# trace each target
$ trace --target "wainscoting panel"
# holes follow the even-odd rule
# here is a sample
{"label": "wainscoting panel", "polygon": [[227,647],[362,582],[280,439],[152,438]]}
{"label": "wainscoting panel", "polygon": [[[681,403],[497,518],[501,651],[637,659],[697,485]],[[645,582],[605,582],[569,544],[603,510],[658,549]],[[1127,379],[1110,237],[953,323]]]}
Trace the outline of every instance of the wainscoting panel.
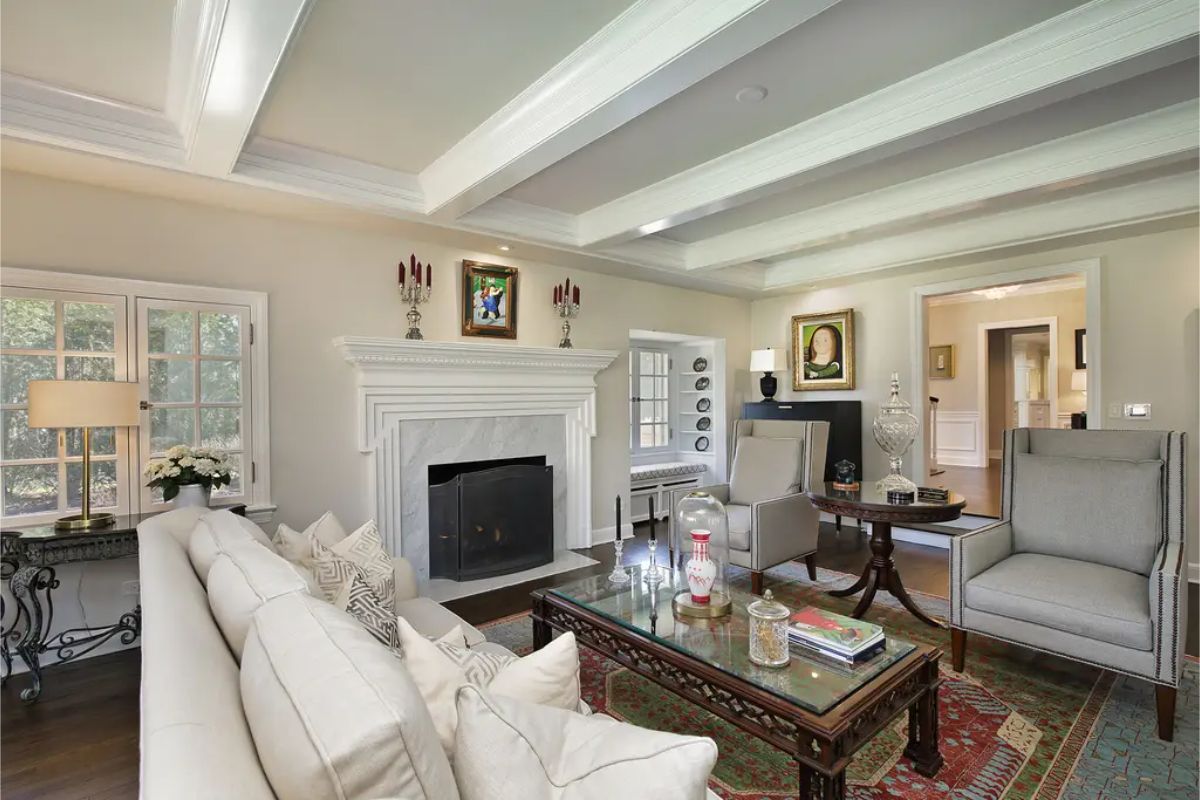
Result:
{"label": "wainscoting panel", "polygon": [[979,411],[950,411],[939,409],[937,417],[937,460],[941,465],[960,466],[987,467],[987,450],[983,441],[983,435]]}

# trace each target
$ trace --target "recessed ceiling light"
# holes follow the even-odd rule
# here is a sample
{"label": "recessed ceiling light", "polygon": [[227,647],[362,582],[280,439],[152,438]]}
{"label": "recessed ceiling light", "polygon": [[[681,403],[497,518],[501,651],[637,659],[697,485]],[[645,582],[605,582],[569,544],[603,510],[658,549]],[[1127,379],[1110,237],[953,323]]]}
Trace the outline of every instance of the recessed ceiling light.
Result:
{"label": "recessed ceiling light", "polygon": [[735,95],[736,101],[740,103],[756,103],[762,101],[768,95],[768,91],[765,87],[756,85],[742,88]]}
{"label": "recessed ceiling light", "polygon": [[511,247],[507,245],[498,245],[498,248],[500,251],[507,252],[511,250]]}

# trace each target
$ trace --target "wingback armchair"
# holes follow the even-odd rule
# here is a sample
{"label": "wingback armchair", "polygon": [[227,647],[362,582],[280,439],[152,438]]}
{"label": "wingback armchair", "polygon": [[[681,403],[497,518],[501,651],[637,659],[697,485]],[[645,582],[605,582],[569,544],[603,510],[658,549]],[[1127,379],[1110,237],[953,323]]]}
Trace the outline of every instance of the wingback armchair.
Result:
{"label": "wingback armchair", "polygon": [[[671,491],[671,511],[690,491],[708,491],[726,506],[729,528],[730,559],[732,563],[751,570],[752,593],[761,594],[764,569],[804,557],[810,578],[816,579],[815,557],[819,524],[819,513],[804,494],[812,482],[823,480],[829,429],[829,422],[782,420],[736,420],[731,443],[731,473],[729,483]],[[670,542],[680,542],[675,516],[672,512],[670,520]]]}
{"label": "wingback armchair", "polygon": [[962,672],[969,631],[1148,680],[1156,687],[1159,738],[1172,741],[1175,700],[1181,674],[1186,631],[1185,518],[1185,435],[1177,432],[1016,429],[1005,433],[1001,521],[952,539],[950,592],[953,668]]}

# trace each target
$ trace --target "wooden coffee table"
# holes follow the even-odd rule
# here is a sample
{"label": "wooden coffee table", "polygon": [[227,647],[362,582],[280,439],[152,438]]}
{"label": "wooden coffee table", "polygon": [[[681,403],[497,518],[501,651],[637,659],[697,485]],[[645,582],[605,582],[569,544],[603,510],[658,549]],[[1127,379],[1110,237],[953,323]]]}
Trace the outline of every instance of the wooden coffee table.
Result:
{"label": "wooden coffee table", "polygon": [[828,800],[845,797],[845,769],[854,754],[901,713],[908,710],[908,742],[905,752],[920,775],[934,776],[943,764],[938,742],[939,649],[889,637],[886,652],[853,669],[816,656],[803,655],[793,647],[791,664],[782,670],[760,667],[749,662],[747,604],[756,598],[734,590],[732,615],[715,621],[675,617],[671,609],[677,576],[671,575],[654,591],[641,580],[640,567],[634,567],[632,583],[616,586],[603,575],[532,593],[534,648],[548,644],[554,631],[572,631],[579,642],[789,754],[798,764],[801,797]]}
{"label": "wooden coffee table", "polygon": [[921,501],[901,505],[889,503],[884,495],[875,490],[874,482],[863,482],[861,489],[852,491],[837,489],[831,482],[806,493],[813,505],[818,509],[832,514],[852,516],[872,523],[870,546],[872,555],[859,579],[850,587],[829,592],[830,596],[845,597],[863,590],[863,594],[851,616],[861,618],[871,606],[877,590],[883,589],[895,596],[908,611],[919,620],[936,627],[945,627],[944,623],[927,615],[906,592],[893,558],[892,523],[931,523],[951,521],[959,517],[967,502],[961,495],[950,493],[948,501],[940,503]]}

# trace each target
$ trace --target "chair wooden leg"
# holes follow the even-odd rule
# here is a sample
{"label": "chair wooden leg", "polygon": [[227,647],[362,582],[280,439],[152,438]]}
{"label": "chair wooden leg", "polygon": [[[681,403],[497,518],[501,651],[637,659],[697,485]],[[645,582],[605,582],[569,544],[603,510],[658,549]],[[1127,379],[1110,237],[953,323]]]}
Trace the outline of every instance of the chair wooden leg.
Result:
{"label": "chair wooden leg", "polygon": [[952,628],[951,633],[952,657],[952,668],[957,672],[963,672],[965,664],[966,647],[967,639],[967,632],[963,630]]}
{"label": "chair wooden leg", "polygon": [[752,594],[761,596],[763,592],[763,573],[760,571],[751,571],[751,586]]}
{"label": "chair wooden leg", "polygon": [[1174,720],[1176,703],[1177,689],[1173,687],[1155,684],[1157,710],[1158,734],[1160,739],[1167,742],[1172,742],[1174,733]]}
{"label": "chair wooden leg", "polygon": [[810,553],[803,558],[806,565],[809,578],[815,582],[817,579],[816,563],[815,558],[815,553]]}

